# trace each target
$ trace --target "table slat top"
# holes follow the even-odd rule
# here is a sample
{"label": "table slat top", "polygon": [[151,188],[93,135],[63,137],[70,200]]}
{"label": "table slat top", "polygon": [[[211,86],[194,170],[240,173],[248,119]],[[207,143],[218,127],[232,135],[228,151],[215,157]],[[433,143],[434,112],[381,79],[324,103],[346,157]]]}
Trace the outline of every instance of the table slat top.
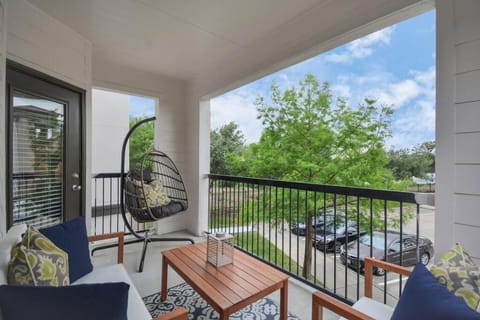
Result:
{"label": "table slat top", "polygon": [[168,260],[170,265],[196,290],[202,292],[205,296],[209,297],[208,302],[222,309],[227,309],[244,301],[261,292],[273,292],[282,286],[284,281],[288,279],[288,275],[240,251],[235,249],[233,263],[217,268],[206,261],[207,253],[206,243],[204,242],[163,251],[164,257]]}

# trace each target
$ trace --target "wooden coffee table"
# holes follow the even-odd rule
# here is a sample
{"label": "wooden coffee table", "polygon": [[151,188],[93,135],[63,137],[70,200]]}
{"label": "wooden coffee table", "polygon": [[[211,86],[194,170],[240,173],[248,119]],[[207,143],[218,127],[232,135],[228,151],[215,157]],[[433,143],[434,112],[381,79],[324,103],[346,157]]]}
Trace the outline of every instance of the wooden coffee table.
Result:
{"label": "wooden coffee table", "polygon": [[217,268],[206,261],[206,243],[204,242],[163,251],[162,285],[161,294],[161,301],[167,300],[167,278],[168,266],[170,266],[198,293],[218,312],[222,320],[228,319],[229,315],[238,311],[265,296],[279,289],[281,297],[280,308],[280,319],[287,320],[288,296],[288,276],[264,263],[240,251],[235,249],[233,263]]}

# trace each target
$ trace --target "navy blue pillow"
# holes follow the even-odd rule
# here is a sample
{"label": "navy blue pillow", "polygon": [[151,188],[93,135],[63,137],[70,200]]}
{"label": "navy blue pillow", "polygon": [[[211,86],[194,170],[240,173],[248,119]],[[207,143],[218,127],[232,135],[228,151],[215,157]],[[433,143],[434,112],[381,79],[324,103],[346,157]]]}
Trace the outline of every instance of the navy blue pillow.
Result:
{"label": "navy blue pillow", "polygon": [[102,283],[100,284],[93,284],[75,285],[59,287],[41,286],[14,286],[6,285],[0,286],[0,308],[2,312],[3,320],[23,320],[27,319],[48,320],[92,320],[96,319],[100,320],[127,320],[128,295],[129,285],[125,283]]}
{"label": "navy blue pillow", "polygon": [[420,261],[416,266],[406,282],[404,290],[390,320],[451,320],[460,319],[465,320],[476,319],[480,319],[480,314],[470,308],[461,298],[456,296],[447,289],[444,285],[440,284],[425,266]]}
{"label": "navy blue pillow", "polygon": [[70,283],[72,283],[86,274],[90,273],[93,269],[93,266],[91,262],[85,221],[85,217],[77,217],[62,224],[38,230],[44,235],[53,242],[56,246],[68,253]]}

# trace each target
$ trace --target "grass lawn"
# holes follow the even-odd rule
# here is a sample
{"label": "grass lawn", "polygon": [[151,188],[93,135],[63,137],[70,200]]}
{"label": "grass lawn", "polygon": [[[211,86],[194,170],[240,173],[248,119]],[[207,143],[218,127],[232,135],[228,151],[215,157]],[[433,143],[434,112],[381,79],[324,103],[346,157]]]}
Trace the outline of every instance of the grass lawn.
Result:
{"label": "grass lawn", "polygon": [[[282,268],[299,276],[302,276],[303,268],[299,266],[297,262],[284,253],[271,242],[257,233],[258,232],[246,232],[242,233],[235,234],[235,241],[236,245],[246,250],[263,259],[271,262]],[[319,285],[323,285],[319,280],[315,281]],[[310,280],[312,281],[315,279],[311,275]]]}

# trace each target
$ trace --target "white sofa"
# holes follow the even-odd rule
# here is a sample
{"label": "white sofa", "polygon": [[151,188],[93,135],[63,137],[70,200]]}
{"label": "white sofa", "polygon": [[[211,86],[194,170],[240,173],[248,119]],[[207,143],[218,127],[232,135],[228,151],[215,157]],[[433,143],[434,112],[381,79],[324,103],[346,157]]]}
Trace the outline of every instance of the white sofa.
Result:
{"label": "white sofa", "polygon": [[[124,282],[130,285],[128,300],[128,306],[127,313],[128,319],[137,320],[148,320],[152,319],[142,299],[130,278],[126,270],[121,262],[123,262],[123,232],[113,234],[89,237],[90,241],[98,240],[115,237],[118,238],[119,243],[118,252],[118,264],[99,267],[95,267],[93,271],[71,283],[71,285],[84,284],[114,282]],[[10,257],[11,250],[14,245],[21,241],[22,234],[26,231],[26,225],[16,225],[9,230],[4,238],[0,242],[0,285],[7,284],[7,268]],[[187,319],[186,309],[178,309],[165,315],[155,318],[155,320],[179,319]],[[0,312],[0,320],[1,320],[1,310]]]}

